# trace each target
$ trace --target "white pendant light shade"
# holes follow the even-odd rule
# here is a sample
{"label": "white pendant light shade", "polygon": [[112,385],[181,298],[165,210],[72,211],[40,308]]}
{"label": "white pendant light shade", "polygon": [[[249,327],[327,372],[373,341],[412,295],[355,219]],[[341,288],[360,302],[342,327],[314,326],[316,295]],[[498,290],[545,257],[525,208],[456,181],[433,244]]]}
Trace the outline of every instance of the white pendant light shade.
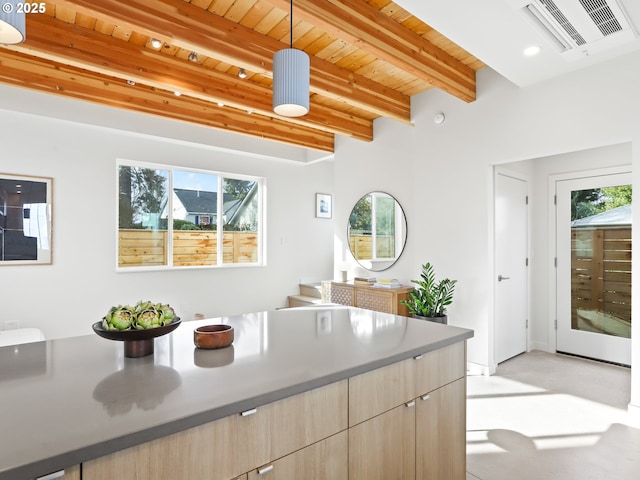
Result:
{"label": "white pendant light shade", "polygon": [[0,44],[17,44],[25,41],[26,27],[25,14],[24,10],[18,11],[18,3],[24,4],[23,0],[3,0],[0,10]]}
{"label": "white pendant light shade", "polygon": [[307,114],[309,109],[310,65],[309,55],[298,49],[291,48],[281,50],[276,52],[273,59],[273,109],[276,114],[288,117],[297,117]]}

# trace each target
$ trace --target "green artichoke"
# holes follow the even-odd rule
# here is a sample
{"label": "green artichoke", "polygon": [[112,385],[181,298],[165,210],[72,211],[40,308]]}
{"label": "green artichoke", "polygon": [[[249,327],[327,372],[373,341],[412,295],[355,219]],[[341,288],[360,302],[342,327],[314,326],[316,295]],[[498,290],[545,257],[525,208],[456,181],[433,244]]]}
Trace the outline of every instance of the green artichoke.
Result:
{"label": "green artichoke", "polygon": [[163,318],[161,312],[155,309],[155,306],[150,308],[145,308],[138,312],[136,319],[134,323],[134,328],[139,329],[146,329],[155,328],[163,326]]}
{"label": "green artichoke", "polygon": [[155,303],[148,301],[139,301],[133,306],[129,305],[123,306],[112,307],[102,321],[102,326],[104,330],[127,330],[136,329],[140,330],[160,327],[171,324],[176,317],[175,311],[169,304]]}
{"label": "green artichoke", "polygon": [[125,306],[119,305],[119,306],[111,308],[105,317],[103,317],[102,326],[104,330],[120,330],[118,331],[126,330],[130,330],[135,320],[135,314],[134,312],[135,308],[130,306]]}
{"label": "green artichoke", "polygon": [[176,316],[175,311],[169,304],[156,304],[155,309],[159,311],[163,319],[163,324],[166,325],[170,324],[174,320]]}

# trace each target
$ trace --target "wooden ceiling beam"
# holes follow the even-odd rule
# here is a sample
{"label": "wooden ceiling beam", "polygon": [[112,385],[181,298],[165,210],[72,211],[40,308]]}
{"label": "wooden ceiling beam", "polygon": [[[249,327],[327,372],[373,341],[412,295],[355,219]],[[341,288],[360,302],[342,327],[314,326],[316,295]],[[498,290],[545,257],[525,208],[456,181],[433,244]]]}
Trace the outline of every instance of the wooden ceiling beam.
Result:
{"label": "wooden ceiling beam", "polygon": [[29,89],[113,106],[134,111],[190,122],[206,126],[313,149],[333,153],[334,149],[334,135],[320,130],[293,124],[287,121],[263,116],[228,107],[221,108],[199,99],[183,96],[176,96],[172,93],[141,85],[130,86],[120,80],[71,66],[53,63],[48,60],[5,49],[0,49],[0,82]]}
{"label": "wooden ceiling beam", "polygon": [[[128,0],[124,2],[120,0],[56,0],[55,3],[158,39],[175,46],[199,53],[270,77],[272,73],[272,60],[274,53],[288,45],[182,0]],[[411,124],[410,97],[329,62],[311,56],[311,91],[345,103],[375,114]]]}
{"label": "wooden ceiling beam", "polygon": [[[198,64],[98,33],[93,30],[67,23],[46,15],[33,15],[28,18],[29,33],[25,43],[7,48],[30,54],[59,63],[67,64],[127,81],[131,81],[172,92],[178,91],[182,94],[215,103],[220,102],[239,109],[277,118],[272,111],[271,92],[269,88]],[[292,123],[366,141],[373,141],[373,122],[313,103],[309,115],[288,119]]]}
{"label": "wooden ceiling beam", "polygon": [[[476,96],[476,88],[475,71],[419,35],[413,32],[369,4],[361,0],[295,0],[294,9],[294,18],[302,19],[362,49],[370,52],[381,59],[467,102],[475,101]],[[266,0],[276,7],[288,11],[291,0]]]}

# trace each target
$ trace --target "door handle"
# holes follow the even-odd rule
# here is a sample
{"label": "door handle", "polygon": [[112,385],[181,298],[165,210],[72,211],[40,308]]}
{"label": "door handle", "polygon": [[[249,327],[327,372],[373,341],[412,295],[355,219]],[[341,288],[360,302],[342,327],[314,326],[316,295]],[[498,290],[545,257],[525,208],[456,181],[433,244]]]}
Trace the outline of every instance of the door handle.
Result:
{"label": "door handle", "polygon": [[500,274],[498,276],[498,281],[509,280],[510,278],[511,277],[506,277]]}

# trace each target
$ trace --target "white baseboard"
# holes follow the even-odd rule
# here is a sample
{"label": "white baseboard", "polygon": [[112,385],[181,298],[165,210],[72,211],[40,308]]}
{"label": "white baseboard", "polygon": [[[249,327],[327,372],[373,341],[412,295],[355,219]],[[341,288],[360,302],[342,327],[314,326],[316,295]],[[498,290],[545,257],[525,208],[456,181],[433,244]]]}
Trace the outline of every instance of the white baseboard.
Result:
{"label": "white baseboard", "polygon": [[640,406],[631,404],[628,404],[628,415],[629,425],[636,428],[640,428]]}
{"label": "white baseboard", "polygon": [[471,362],[467,362],[467,375],[472,376],[489,376],[495,374],[496,370],[495,364],[493,367],[478,364]]}
{"label": "white baseboard", "polygon": [[531,351],[536,350],[545,352],[554,353],[554,351],[550,349],[548,343],[544,342],[531,342],[529,345],[528,351]]}

